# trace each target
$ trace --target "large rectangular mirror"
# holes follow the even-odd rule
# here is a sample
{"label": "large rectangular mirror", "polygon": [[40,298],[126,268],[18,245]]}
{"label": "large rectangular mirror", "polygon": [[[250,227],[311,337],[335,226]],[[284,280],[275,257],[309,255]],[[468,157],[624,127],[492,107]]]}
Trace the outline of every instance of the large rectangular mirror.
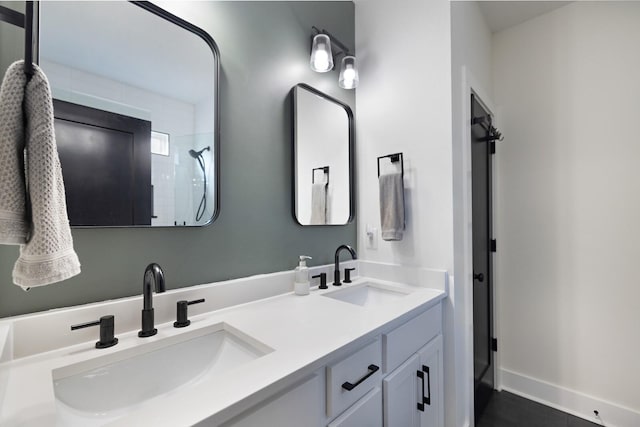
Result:
{"label": "large rectangular mirror", "polygon": [[354,195],[353,180],[354,144],[353,115],[349,106],[305,84],[298,84],[293,89],[294,134],[293,143],[294,175],[294,216],[300,225],[343,225],[350,222],[354,215]]}
{"label": "large rectangular mirror", "polygon": [[48,77],[52,88],[56,121],[56,134],[67,194],[67,205],[72,226],[206,226],[215,219],[219,208],[218,149],[218,93],[219,57],[214,41],[206,32],[148,2],[40,2],[40,65]]}

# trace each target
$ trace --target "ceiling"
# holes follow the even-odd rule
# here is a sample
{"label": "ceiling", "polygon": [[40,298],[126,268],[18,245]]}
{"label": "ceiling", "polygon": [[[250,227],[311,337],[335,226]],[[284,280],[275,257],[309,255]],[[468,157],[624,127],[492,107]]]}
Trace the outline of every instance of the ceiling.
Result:
{"label": "ceiling", "polygon": [[564,6],[571,3],[571,1],[477,1],[489,27],[492,32],[497,32],[526,21]]}

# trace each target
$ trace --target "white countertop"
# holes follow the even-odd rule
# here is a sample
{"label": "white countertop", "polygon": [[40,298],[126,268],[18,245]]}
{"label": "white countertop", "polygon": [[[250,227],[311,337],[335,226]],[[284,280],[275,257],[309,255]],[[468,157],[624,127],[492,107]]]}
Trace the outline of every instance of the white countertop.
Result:
{"label": "white countertop", "polygon": [[[382,306],[363,307],[320,296],[321,293],[335,291],[331,284],[326,292],[312,288],[310,296],[299,296],[288,293],[191,317],[192,324],[188,328],[177,329],[172,326],[172,322],[157,324],[158,335],[141,340],[134,331],[119,335],[119,344],[111,348],[99,350],[94,347],[95,340],[10,361],[0,365],[0,374],[8,377],[0,383],[0,426],[43,426],[56,425],[56,407],[52,377],[53,370],[97,357],[122,351],[223,322],[247,334],[274,350],[259,358],[215,377],[153,399],[135,411],[109,425],[128,426],[134,425],[189,426],[208,418],[208,423],[223,422],[245,410],[267,397],[293,384],[334,358],[343,356],[349,344],[369,341],[382,332],[392,329],[419,312],[438,303],[446,294],[441,290],[392,283],[413,291],[405,297]],[[368,281],[391,284],[380,280],[360,278],[344,288]]]}

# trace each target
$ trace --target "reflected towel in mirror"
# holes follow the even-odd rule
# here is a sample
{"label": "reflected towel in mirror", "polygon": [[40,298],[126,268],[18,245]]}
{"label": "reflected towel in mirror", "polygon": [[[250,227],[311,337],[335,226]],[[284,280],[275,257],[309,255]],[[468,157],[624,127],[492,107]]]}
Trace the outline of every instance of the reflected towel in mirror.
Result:
{"label": "reflected towel in mirror", "polygon": [[311,214],[310,225],[322,225],[326,224],[327,202],[327,184],[323,182],[321,183],[316,183],[312,184],[311,205]]}
{"label": "reflected towel in mirror", "polygon": [[388,241],[397,241],[402,240],[405,225],[404,188],[403,181],[403,177],[401,173],[382,174],[379,178],[380,210],[382,239]]}

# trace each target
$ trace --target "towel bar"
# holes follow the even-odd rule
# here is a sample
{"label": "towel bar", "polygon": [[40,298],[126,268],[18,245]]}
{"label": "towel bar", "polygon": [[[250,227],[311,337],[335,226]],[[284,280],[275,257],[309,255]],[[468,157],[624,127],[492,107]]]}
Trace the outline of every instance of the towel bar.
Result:
{"label": "towel bar", "polygon": [[400,161],[401,174],[403,178],[404,176],[404,175],[403,153],[398,153],[390,154],[383,156],[381,156],[377,158],[377,167],[378,177],[380,177],[380,160],[385,158],[389,158],[391,162],[392,163],[396,163]]}

